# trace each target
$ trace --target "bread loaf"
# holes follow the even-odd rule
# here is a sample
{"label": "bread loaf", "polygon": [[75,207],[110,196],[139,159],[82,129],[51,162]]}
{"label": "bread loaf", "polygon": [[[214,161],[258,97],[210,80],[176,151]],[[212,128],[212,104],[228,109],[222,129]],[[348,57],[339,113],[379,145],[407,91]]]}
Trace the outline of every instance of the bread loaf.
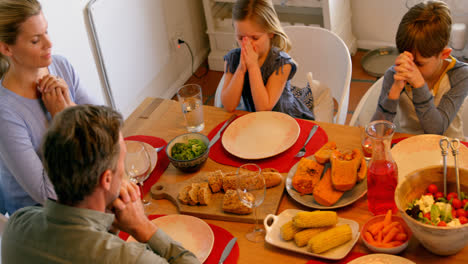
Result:
{"label": "bread loaf", "polygon": [[320,148],[314,155],[315,158],[317,162],[321,163],[319,164],[324,164],[328,162],[329,162],[331,154],[331,153],[337,149],[336,143],[332,141],[329,141]]}
{"label": "bread loaf", "polygon": [[208,181],[212,192],[215,193],[220,192],[222,188],[222,184],[223,174],[221,170],[217,170],[213,172],[210,172],[208,175]]}
{"label": "bread loaf", "polygon": [[[249,207],[240,201],[237,191],[233,190],[227,190],[224,196],[222,209],[224,210],[222,211],[243,215],[252,213],[253,209],[252,207]],[[254,202],[254,196],[250,193],[244,193],[242,194],[248,198],[251,202]]]}
{"label": "bread loaf", "polygon": [[200,188],[200,184],[198,183],[192,183],[192,188],[188,191],[189,203],[191,205],[196,205],[198,202],[198,193]]}
{"label": "bread loaf", "polygon": [[324,174],[324,175],[320,181],[316,186],[313,191],[313,196],[316,202],[322,205],[326,206],[330,206],[334,204],[341,198],[344,193],[343,191],[339,191],[334,189],[332,185],[331,174],[331,169],[328,169]]}
{"label": "bread loaf", "polygon": [[340,151],[336,150],[332,153],[330,158],[331,166],[331,174],[332,184],[335,189],[341,191],[346,191],[352,189],[355,185],[357,181],[357,170],[359,165],[361,161],[361,153],[359,149],[355,149],[350,153],[341,153]]}
{"label": "bread loaf", "polygon": [[241,175],[238,179],[237,173],[231,173],[225,174],[222,180],[222,187],[225,192],[228,190],[237,190],[239,182],[240,184],[239,188],[243,189],[256,190],[261,189],[266,183],[266,188],[270,188],[276,186],[282,182],[282,177],[280,173],[274,169],[266,168],[262,170],[262,175],[265,181],[264,183],[261,177],[252,176],[254,174],[247,174]]}
{"label": "bread loaf", "polygon": [[297,169],[292,179],[292,185],[296,191],[298,191],[301,195],[310,194],[312,193],[315,186],[319,181],[324,168],[324,166],[320,164],[315,161],[304,158],[300,159]]}

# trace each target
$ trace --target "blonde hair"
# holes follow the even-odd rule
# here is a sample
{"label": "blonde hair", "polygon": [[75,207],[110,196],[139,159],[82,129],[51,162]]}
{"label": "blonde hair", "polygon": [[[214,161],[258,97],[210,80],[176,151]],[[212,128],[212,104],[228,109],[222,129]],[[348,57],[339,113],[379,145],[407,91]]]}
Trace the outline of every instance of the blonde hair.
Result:
{"label": "blonde hair", "polygon": [[448,44],[450,38],[452,21],[450,9],[446,3],[438,1],[429,1],[420,3],[412,7],[403,17],[399,25],[396,37],[396,45],[400,53],[406,51],[413,52],[417,51],[421,56],[427,58],[439,54]]}
{"label": "blonde hair", "polygon": [[275,46],[281,50],[288,52],[291,48],[291,42],[286,34],[282,28],[276,12],[272,3],[271,0],[237,0],[233,7],[232,13],[232,17],[233,21],[242,21],[247,19],[251,20],[255,22],[263,28],[267,33],[271,33],[274,35],[272,39],[272,45]]}
{"label": "blonde hair", "polygon": [[[15,44],[20,27],[24,21],[26,21],[30,17],[37,15],[41,12],[41,7],[40,3],[36,0],[0,0],[0,41],[5,43],[11,45]],[[0,53],[0,79],[3,78],[4,74],[8,71],[9,67],[9,61],[7,57]]]}

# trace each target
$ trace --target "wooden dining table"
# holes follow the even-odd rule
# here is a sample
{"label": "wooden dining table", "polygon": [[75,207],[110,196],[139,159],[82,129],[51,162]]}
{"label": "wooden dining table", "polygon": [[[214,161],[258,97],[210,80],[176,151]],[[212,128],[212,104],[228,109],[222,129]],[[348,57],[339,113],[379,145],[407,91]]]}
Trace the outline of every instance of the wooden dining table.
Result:
{"label": "wooden dining table", "polygon": [[[146,98],[125,121],[122,132],[125,137],[135,135],[147,135],[161,138],[168,142],[176,136],[187,132],[180,104],[173,100],[157,98]],[[225,229],[238,239],[237,241],[240,249],[238,263],[305,263],[311,259],[320,260],[321,259],[276,247],[267,243],[254,243],[247,240],[244,235],[253,228],[253,224],[209,219],[203,219],[208,223],[216,225]],[[408,248],[398,255],[418,263],[468,263],[468,246],[453,256],[438,256],[428,251],[413,237],[410,242]],[[357,127],[313,121],[324,129],[330,141],[334,141],[342,149],[348,149],[361,148],[360,141],[361,130]],[[194,173],[183,173],[170,164],[160,178],[158,182],[177,183],[188,179],[199,173],[213,171],[219,169],[232,169],[232,167],[217,163],[209,158],[199,171]],[[358,222],[361,228],[367,220],[373,217],[368,208],[366,195],[350,205],[335,210],[339,217],[351,219]],[[229,118],[232,114],[221,108],[203,105],[205,128],[200,133],[207,135],[214,128],[220,123]],[[176,206],[168,200],[157,200],[151,199],[150,192],[145,197],[151,200],[151,204],[145,208],[147,214],[175,214],[179,213]],[[312,210],[298,203],[284,191],[276,215],[287,209]],[[360,239],[351,250],[355,252],[371,253]],[[394,139],[411,135],[395,133]],[[242,111],[235,111],[239,114],[246,114]]]}

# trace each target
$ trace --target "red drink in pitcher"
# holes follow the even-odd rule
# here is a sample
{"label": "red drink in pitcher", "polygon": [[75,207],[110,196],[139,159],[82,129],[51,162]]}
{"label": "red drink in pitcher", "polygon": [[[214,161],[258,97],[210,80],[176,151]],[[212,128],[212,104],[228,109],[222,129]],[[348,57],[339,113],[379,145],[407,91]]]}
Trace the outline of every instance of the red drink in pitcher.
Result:
{"label": "red drink in pitcher", "polygon": [[368,193],[367,191],[368,206],[369,210],[375,215],[384,214],[390,209],[396,214],[397,210],[394,198],[394,195],[398,179],[398,174],[397,167],[394,161],[382,160],[375,160],[377,161],[372,161],[368,170],[367,181]]}

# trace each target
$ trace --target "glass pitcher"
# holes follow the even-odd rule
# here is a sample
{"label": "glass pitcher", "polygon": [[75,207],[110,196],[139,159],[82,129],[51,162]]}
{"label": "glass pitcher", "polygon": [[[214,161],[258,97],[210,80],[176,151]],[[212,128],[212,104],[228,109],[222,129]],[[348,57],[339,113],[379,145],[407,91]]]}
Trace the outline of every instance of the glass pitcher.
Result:
{"label": "glass pitcher", "polygon": [[394,195],[398,180],[398,171],[396,163],[393,159],[390,150],[392,137],[395,131],[395,125],[391,122],[384,120],[377,120],[370,123],[366,126],[366,132],[371,140],[372,150],[372,156],[369,162],[368,167],[367,182],[368,190],[367,194],[369,210],[375,215],[388,213],[387,212],[390,208],[394,214],[398,211],[394,199]]}

